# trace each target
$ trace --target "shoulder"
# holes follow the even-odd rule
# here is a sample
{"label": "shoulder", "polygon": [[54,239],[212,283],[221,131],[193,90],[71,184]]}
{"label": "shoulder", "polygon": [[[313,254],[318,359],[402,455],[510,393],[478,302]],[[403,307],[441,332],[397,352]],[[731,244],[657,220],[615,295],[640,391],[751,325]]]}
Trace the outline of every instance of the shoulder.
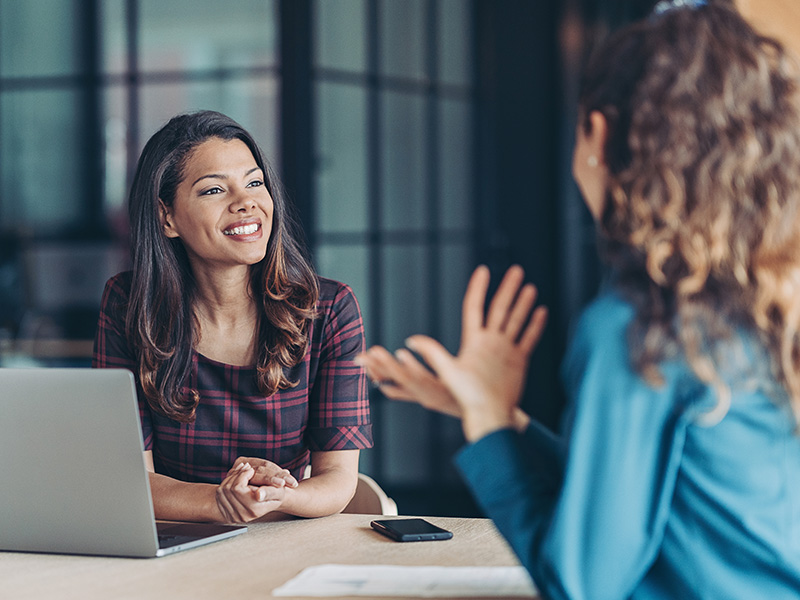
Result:
{"label": "shoulder", "polygon": [[614,289],[601,294],[587,306],[576,323],[562,365],[562,380],[570,396],[574,398],[583,396],[588,391],[617,390],[609,396],[617,397],[638,390],[643,392],[650,387],[637,372],[631,361],[628,330],[635,316],[635,308]]}
{"label": "shoulder", "polygon": [[106,282],[103,297],[102,303],[105,308],[111,305],[126,305],[130,295],[132,283],[132,271],[125,271],[113,276]]}
{"label": "shoulder", "polygon": [[659,383],[653,383],[645,379],[633,365],[628,330],[636,315],[634,306],[617,290],[611,289],[602,293],[585,309],[577,323],[562,365],[561,376],[569,397],[582,406],[594,406],[596,410],[613,412],[612,406],[626,413],[635,409],[641,410],[656,422],[668,418],[675,410],[681,412],[692,404],[702,405],[708,395],[708,387],[699,382],[681,355],[658,364]]}
{"label": "shoulder", "polygon": [[627,346],[627,329],[635,315],[634,307],[615,290],[610,290],[601,294],[588,305],[581,314],[572,333],[572,341],[571,346],[585,350],[591,347],[601,346],[608,350],[614,349],[623,351]]}
{"label": "shoulder", "polygon": [[319,296],[317,308],[322,313],[349,311],[355,311],[360,313],[356,297],[352,289],[347,284],[334,280],[318,276]]}
{"label": "shoulder", "polygon": [[[97,333],[98,339],[103,338],[112,332],[121,336],[125,335],[125,326],[129,310],[129,302],[132,278],[132,273],[128,271],[113,276],[106,282],[102,297]],[[108,338],[103,340],[103,352],[106,356],[111,352]]]}
{"label": "shoulder", "polygon": [[319,277],[319,299],[317,305],[317,318],[314,330],[314,338],[316,342],[326,347],[335,347],[337,352],[351,351],[356,352],[363,350],[363,341],[364,335],[362,318],[359,306],[352,289],[346,284],[333,280]]}

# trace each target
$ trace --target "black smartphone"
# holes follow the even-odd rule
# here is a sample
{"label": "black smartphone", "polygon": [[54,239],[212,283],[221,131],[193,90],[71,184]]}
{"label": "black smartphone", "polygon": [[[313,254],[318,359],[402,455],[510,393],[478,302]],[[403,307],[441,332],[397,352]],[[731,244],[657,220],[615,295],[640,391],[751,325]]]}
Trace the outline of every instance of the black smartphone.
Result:
{"label": "black smartphone", "polygon": [[421,518],[404,518],[400,519],[380,520],[374,520],[370,522],[371,527],[380,533],[394,540],[401,542],[443,540],[449,539],[453,537],[452,532],[436,526]]}

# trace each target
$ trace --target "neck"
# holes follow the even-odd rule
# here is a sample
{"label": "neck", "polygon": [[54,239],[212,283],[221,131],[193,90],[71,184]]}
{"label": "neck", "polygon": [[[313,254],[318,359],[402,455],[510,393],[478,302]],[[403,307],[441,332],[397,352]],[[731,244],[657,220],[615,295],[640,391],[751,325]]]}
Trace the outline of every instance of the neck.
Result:
{"label": "neck", "polygon": [[203,269],[194,271],[197,288],[197,294],[194,306],[195,313],[202,323],[227,327],[252,324],[257,314],[257,306],[252,293],[250,279],[250,268],[246,266],[238,267],[228,269],[208,270]]}

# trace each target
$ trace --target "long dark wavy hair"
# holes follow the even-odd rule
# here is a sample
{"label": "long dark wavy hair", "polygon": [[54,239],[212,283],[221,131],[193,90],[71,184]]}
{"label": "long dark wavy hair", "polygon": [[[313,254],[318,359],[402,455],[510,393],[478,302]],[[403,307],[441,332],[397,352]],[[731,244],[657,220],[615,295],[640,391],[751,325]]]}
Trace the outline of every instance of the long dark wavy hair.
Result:
{"label": "long dark wavy hair", "polygon": [[609,173],[607,196],[598,225],[602,251],[636,310],[629,334],[632,365],[653,385],[661,381],[659,363],[682,352],[698,377],[716,388],[718,397],[717,417],[724,416],[730,401],[730,389],[721,376],[725,366],[716,349],[742,329],[756,334],[770,355],[774,375],[786,391],[796,418],[800,419],[800,128],[797,70],[779,42],[756,32],[727,1],[662,5],[663,11],[617,32],[596,52],[585,73],[580,99],[582,126],[590,130],[589,114],[600,110],[610,126],[604,153]]}
{"label": "long dark wavy hair", "polygon": [[137,353],[139,381],[150,405],[157,413],[182,422],[192,422],[199,399],[197,391],[187,388],[196,333],[196,322],[193,310],[197,289],[186,251],[180,239],[164,236],[158,200],[171,207],[187,161],[196,147],[209,139],[239,140],[246,144],[265,177],[265,183],[274,203],[272,227],[265,258],[251,267],[251,289],[260,307],[257,342],[257,368],[259,388],[266,396],[294,385],[284,371],[300,362],[307,348],[309,327],[318,297],[318,281],[307,258],[279,181],[252,136],[228,116],[212,111],[200,111],[174,117],[147,141],[139,159],[129,198],[133,276],[126,325],[127,335]]}

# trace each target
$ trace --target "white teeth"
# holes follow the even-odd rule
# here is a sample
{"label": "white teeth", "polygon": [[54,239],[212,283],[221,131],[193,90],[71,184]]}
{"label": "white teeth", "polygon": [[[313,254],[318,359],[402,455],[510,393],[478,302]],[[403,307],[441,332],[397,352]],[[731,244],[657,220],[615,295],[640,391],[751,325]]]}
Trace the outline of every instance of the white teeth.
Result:
{"label": "white teeth", "polygon": [[231,229],[223,231],[223,233],[230,236],[235,235],[245,235],[255,233],[259,227],[258,223],[248,224],[249,225],[235,227]]}

